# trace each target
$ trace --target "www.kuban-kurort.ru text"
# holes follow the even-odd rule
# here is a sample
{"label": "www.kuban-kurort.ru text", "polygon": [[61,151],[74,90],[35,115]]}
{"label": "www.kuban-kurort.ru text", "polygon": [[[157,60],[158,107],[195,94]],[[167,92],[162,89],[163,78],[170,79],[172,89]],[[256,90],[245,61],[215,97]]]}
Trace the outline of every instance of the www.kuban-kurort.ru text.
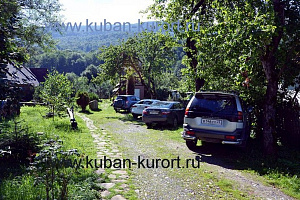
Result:
{"label": "www.kuban-kurort.ru text", "polygon": [[195,159],[188,158],[186,159],[182,159],[178,156],[177,158],[166,159],[156,158],[144,158],[140,156],[138,156],[137,160],[125,159],[111,159],[105,156],[103,158],[93,159],[95,158],[90,158],[87,156],[84,158],[80,158],[72,160],[69,160],[69,165],[74,168],[130,168],[134,168],[132,167],[141,168],[196,168],[200,168],[200,163],[201,161],[199,156],[196,156]]}

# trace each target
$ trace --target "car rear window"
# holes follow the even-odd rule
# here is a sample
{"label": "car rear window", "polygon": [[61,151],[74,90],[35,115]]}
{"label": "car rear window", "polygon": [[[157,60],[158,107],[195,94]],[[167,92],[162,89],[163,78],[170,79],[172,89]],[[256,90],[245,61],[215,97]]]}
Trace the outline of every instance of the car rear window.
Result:
{"label": "car rear window", "polygon": [[214,114],[218,114],[216,113],[223,114],[233,114],[237,113],[237,109],[235,97],[230,95],[209,94],[196,94],[195,98],[191,104],[189,109],[193,111],[204,112]]}
{"label": "car rear window", "polygon": [[125,96],[117,96],[116,100],[117,99],[127,100],[127,97]]}
{"label": "car rear window", "polygon": [[172,103],[166,102],[156,102],[152,104],[153,107],[168,108],[170,108],[172,105]]}

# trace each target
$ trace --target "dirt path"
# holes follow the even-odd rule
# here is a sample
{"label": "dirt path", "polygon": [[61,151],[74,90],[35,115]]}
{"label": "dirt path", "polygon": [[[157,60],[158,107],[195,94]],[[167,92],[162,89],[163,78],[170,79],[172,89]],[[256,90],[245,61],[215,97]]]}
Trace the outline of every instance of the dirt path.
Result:
{"label": "dirt path", "polygon": [[[215,179],[229,179],[236,183],[233,189],[238,190],[243,194],[244,199],[293,199],[277,189],[263,184],[256,180],[255,175],[245,174],[237,170],[234,170],[224,164],[220,160],[213,158],[206,154],[194,153],[187,149],[184,143],[177,142],[173,140],[166,140],[162,130],[160,136],[153,137],[152,132],[137,123],[127,122],[119,120],[113,120],[100,126],[103,131],[110,134],[114,142],[109,141],[122,152],[123,158],[130,159],[137,162],[140,159],[158,159],[160,155],[168,154],[170,158],[193,159],[197,156],[201,158],[201,169],[163,168],[161,167],[152,169],[132,167],[133,184],[138,188],[137,192],[139,199],[217,199],[221,198],[226,199],[236,199],[229,191],[226,192],[222,190],[215,183]],[[86,117],[81,115],[90,129],[94,129],[93,122]],[[211,179],[195,170],[201,170],[205,173],[211,174]]]}

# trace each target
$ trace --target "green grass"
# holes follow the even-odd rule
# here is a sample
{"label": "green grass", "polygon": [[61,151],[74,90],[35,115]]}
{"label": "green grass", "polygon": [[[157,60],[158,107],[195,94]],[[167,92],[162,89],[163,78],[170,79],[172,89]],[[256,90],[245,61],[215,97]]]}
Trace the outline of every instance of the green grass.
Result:
{"label": "green grass", "polygon": [[[81,156],[88,156],[92,158],[96,158],[96,151],[95,144],[89,130],[86,126],[84,121],[77,117],[76,120],[78,124],[78,130],[72,130],[70,126],[69,117],[62,117],[64,118],[57,117],[48,119],[43,117],[48,110],[44,107],[39,106],[33,107],[25,107],[27,106],[21,108],[21,116],[16,120],[23,121],[22,124],[28,126],[28,131],[33,137],[38,137],[41,143],[46,139],[59,137],[59,139],[63,141],[63,150],[76,149],[81,153]],[[10,175],[5,176],[0,182],[0,198],[7,199],[46,199],[45,186],[44,184],[35,185],[35,174],[30,173],[22,167],[10,172]],[[99,178],[94,172],[95,169],[88,168],[80,169],[76,172],[72,169],[68,168],[64,172],[70,175],[70,178],[68,186],[68,199],[92,199],[99,198],[99,194],[97,186],[95,184],[96,179]],[[37,132],[43,132],[43,135],[37,136]],[[57,184],[53,187],[59,187]],[[8,175],[10,171],[7,169]]]}

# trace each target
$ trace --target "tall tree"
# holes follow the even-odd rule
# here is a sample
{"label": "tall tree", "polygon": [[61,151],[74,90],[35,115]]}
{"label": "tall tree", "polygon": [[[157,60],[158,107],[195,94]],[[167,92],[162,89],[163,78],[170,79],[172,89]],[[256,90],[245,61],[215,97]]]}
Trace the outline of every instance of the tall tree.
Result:
{"label": "tall tree", "polygon": [[[262,103],[263,119],[259,122],[262,123],[264,154],[269,155],[276,154],[275,142],[276,140],[275,125],[276,104],[277,94],[279,85],[284,85],[295,84],[295,80],[299,77],[300,23],[300,1],[286,0],[255,1],[251,0],[235,1],[228,1],[206,0],[202,6],[205,6],[198,15],[191,19],[194,24],[200,23],[201,25],[199,32],[186,30],[180,33],[173,32],[184,38],[191,38],[197,50],[194,54],[197,59],[197,73],[206,79],[206,88],[213,89],[238,89],[244,94],[257,98],[262,98],[257,95],[265,96]],[[199,5],[202,1],[169,0],[171,1],[155,1],[155,4],[148,9],[152,12],[153,16],[157,16],[161,19],[177,21],[177,19],[187,21],[183,16],[190,11],[191,14],[194,9],[192,5]],[[244,89],[241,84],[247,78],[251,78],[251,83],[254,87],[247,85]],[[194,68],[187,68],[187,74],[195,73]],[[177,15],[180,11],[184,14]]]}

